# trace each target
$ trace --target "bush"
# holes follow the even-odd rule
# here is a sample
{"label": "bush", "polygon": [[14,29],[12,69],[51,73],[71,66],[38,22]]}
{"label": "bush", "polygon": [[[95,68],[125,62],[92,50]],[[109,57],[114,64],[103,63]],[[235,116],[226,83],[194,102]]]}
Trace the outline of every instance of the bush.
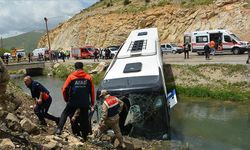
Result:
{"label": "bush", "polygon": [[128,0],[124,0],[124,5],[129,5],[127,4],[132,3]]}

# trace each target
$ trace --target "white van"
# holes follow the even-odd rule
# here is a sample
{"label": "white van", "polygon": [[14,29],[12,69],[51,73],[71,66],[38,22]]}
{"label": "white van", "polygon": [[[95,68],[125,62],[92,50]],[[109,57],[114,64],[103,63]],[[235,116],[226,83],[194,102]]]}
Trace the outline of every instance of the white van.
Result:
{"label": "white van", "polygon": [[34,49],[32,53],[33,53],[33,57],[38,57],[38,54],[40,54],[44,55],[46,53],[44,52],[48,50],[48,48],[36,48],[38,49]]}
{"label": "white van", "polygon": [[199,55],[204,54],[204,46],[208,43],[213,40],[215,43],[215,45],[216,53],[220,53],[231,52],[234,54],[242,54],[250,48],[249,42],[245,41],[241,41],[236,35],[227,30],[205,30],[203,31],[197,31],[189,33],[184,33],[184,43],[189,42],[187,43],[191,43],[192,48],[192,52],[197,52]]}
{"label": "white van", "polygon": [[[106,89],[112,95],[114,95],[123,100],[126,106],[122,113],[120,115],[120,123],[121,131],[125,134],[147,137],[148,138],[160,138],[165,136],[170,133],[170,125],[169,106],[166,97],[167,93],[164,76],[162,56],[159,41],[157,28],[150,28],[148,29],[141,29],[132,31],[122,47],[118,51],[107,70],[104,78],[97,91],[97,101],[101,102],[104,100],[98,97],[102,89]],[[100,111],[100,106],[98,110]]]}

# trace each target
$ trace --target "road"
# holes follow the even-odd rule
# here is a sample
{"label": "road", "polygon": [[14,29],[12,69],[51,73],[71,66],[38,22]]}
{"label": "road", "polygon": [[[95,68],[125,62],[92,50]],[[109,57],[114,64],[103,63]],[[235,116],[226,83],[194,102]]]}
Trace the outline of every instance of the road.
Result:
{"label": "road", "polygon": [[[167,54],[163,54],[163,60],[165,64],[188,64],[192,65],[205,64],[217,64],[221,63],[226,64],[242,64],[246,65],[246,62],[248,56],[247,53],[241,55],[225,54],[218,54],[214,56],[210,56],[211,60],[205,60],[205,56],[200,56],[195,53],[191,53],[189,59],[184,59],[184,54],[173,54],[169,53]],[[87,64],[98,63],[98,62],[94,62],[94,60],[92,59],[82,59],[76,60],[72,58],[68,60],[66,59],[65,65],[66,64],[72,64],[76,62],[77,61],[84,62],[82,63]],[[106,60],[100,59],[100,61],[99,62],[111,62],[111,59]],[[59,60],[60,63],[63,63],[62,60]],[[247,66],[250,68],[250,67],[249,63]]]}
{"label": "road", "polygon": [[191,53],[189,59],[184,59],[184,54],[173,54],[169,53],[163,55],[163,61],[168,64],[189,64],[193,65],[202,64],[213,64],[217,63],[230,64],[246,64],[246,61],[248,57],[247,53],[241,55],[225,54],[218,54],[214,56],[210,56],[211,60],[205,60],[205,56],[200,56],[195,53]]}

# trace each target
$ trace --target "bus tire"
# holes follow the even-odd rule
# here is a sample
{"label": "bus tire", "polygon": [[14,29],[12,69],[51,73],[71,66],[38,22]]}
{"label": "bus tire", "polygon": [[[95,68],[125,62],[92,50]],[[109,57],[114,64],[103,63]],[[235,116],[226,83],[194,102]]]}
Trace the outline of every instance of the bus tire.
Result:
{"label": "bus tire", "polygon": [[236,47],[235,49],[234,47],[232,51],[234,55],[236,55],[240,54],[240,49]]}

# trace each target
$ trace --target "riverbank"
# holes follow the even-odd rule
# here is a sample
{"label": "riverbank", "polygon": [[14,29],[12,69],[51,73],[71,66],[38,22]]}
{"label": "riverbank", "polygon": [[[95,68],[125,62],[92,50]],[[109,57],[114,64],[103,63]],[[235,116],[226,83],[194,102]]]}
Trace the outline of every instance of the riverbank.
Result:
{"label": "riverbank", "polygon": [[[250,69],[246,65],[236,64],[238,65],[226,64],[209,64],[193,65],[165,64],[164,67],[165,73],[166,85],[168,90],[175,89],[177,90],[177,96],[185,96],[206,98],[213,99],[223,100],[238,101],[245,101],[250,100]],[[51,71],[54,76],[64,79],[74,70],[73,64],[65,64],[61,63],[53,66]],[[88,64],[83,67],[85,71],[92,74],[95,84],[98,85],[102,80],[104,76],[108,64],[106,62],[104,67],[101,68],[103,69],[98,71],[100,72],[93,71],[99,65],[96,63],[94,64]],[[95,72],[95,74],[92,73]]]}

